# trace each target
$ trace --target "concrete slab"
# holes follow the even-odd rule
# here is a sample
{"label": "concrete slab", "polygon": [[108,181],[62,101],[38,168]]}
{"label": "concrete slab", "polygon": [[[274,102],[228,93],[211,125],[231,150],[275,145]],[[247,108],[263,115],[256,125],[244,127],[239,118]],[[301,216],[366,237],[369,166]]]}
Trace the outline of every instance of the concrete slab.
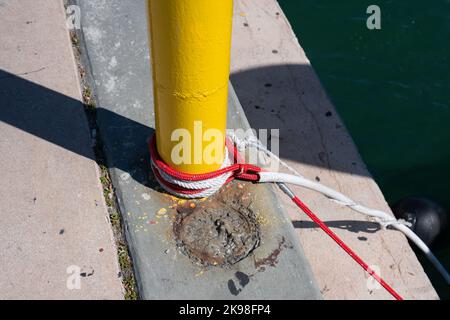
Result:
{"label": "concrete slab", "polygon": [[0,165],[2,175],[0,189],[0,299],[123,299],[122,289],[113,237],[99,179],[99,171],[94,160],[89,132],[81,100],[81,93],[72,49],[66,25],[65,11],[61,0],[1,0],[0,6]]}
{"label": "concrete slab", "polygon": [[[283,160],[310,179],[316,179],[366,205],[391,212],[380,190],[365,166],[352,140],[322,86],[276,0],[261,0],[255,1],[235,0],[231,77],[232,82],[252,128],[280,128],[280,154]],[[379,230],[378,226],[364,217],[348,209],[340,207],[322,196],[301,188],[294,188],[298,195],[347,243],[366,261],[377,268],[388,283],[407,299],[437,299],[437,295],[405,237],[400,232]],[[292,218],[306,255],[325,299],[392,299],[384,289],[376,289],[363,270],[305,216],[299,213],[297,208],[282,194],[282,203]]]}
{"label": "concrete slab", "polygon": [[[177,249],[173,234],[173,222],[178,214],[176,206],[183,206],[177,200],[161,192],[149,171],[147,139],[153,132],[154,116],[151,108],[153,104],[146,18],[145,0],[126,2],[118,0],[110,1],[77,1],[81,7],[82,28],[86,43],[85,62],[90,64],[99,107],[98,115],[100,130],[105,143],[105,150],[126,228],[126,233],[134,263],[140,296],[145,299],[318,299],[320,296],[289,219],[283,212],[269,187],[246,184],[234,184],[221,195],[211,200],[214,205],[231,206],[236,199],[259,217],[261,224],[261,244],[249,257],[226,269],[216,267],[206,268],[196,265]],[[235,95],[231,91],[229,101],[229,126],[234,127],[248,127],[247,122]],[[204,202],[208,207],[212,203]],[[237,195],[233,199],[230,194]],[[200,201],[197,206],[203,205]]]}

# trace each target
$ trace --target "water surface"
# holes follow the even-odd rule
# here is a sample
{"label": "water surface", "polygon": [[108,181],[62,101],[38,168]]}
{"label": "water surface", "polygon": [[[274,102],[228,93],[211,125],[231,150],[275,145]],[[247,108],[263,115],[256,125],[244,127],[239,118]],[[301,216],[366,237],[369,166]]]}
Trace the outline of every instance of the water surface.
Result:
{"label": "water surface", "polygon": [[[450,208],[450,0],[421,1],[417,0],[406,1],[380,0],[375,1],[355,0],[340,1],[332,0],[278,0],[331,99],[350,132],[367,166],[382,190],[387,200],[391,204],[406,196],[419,195],[430,197]],[[450,232],[448,231],[434,246],[433,250],[446,267],[450,270]],[[441,298],[450,298],[450,289],[427,261],[420,257],[423,264]],[[369,30],[366,26],[367,6],[377,4],[381,10],[381,30]]]}

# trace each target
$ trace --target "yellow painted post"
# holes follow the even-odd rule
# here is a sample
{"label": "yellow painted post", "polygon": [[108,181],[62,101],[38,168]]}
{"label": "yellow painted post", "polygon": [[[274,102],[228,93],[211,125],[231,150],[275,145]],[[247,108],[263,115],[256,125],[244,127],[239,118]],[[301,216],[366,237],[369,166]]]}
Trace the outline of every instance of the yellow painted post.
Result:
{"label": "yellow painted post", "polygon": [[[157,145],[158,151],[163,160],[177,170],[188,173],[204,173],[219,169],[221,163],[209,163],[201,156],[208,143],[200,135],[211,129],[215,129],[222,133],[217,157],[223,160],[226,124],[228,85],[229,75],[233,1],[229,0],[148,0],[151,42]],[[192,138],[190,154],[191,163],[175,163],[172,158],[172,151],[179,142],[170,140],[176,129],[187,129]]]}

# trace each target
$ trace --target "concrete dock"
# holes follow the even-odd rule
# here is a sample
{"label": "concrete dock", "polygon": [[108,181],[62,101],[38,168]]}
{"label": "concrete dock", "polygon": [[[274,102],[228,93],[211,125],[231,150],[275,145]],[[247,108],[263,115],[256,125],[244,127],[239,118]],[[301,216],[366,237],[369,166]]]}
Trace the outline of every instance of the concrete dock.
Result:
{"label": "concrete dock", "polygon": [[[302,38],[297,39],[276,0],[264,0],[256,1],[236,0],[234,13],[231,80],[252,128],[280,128],[280,157],[308,179],[316,180],[343,193],[366,206],[391,212],[378,186],[369,173],[344,125],[323,88],[300,44]],[[371,265],[377,268],[386,281],[407,299],[437,299],[437,295],[406,239],[400,232],[389,230],[380,230],[377,224],[349,209],[338,206],[319,194],[300,188],[293,189],[323,221]],[[280,199],[291,217],[324,299],[391,299],[390,295],[383,289],[374,289],[365,272],[340,248],[298,210],[287,197],[280,193]]]}
{"label": "concrete dock", "polygon": [[[62,0],[2,0],[0,5],[0,166],[3,175],[0,190],[0,299],[123,299],[123,292],[115,244],[92,147],[92,141],[81,101],[80,80],[70,41]],[[144,6],[145,0],[126,4],[121,0],[80,1],[82,30],[89,59],[85,55],[84,63],[89,66],[95,95],[99,98],[98,117],[109,165],[126,230],[128,243],[135,266],[137,284],[141,298],[304,299],[393,299],[384,289],[378,287],[359,266],[292,204],[284,194],[269,186],[230,186],[233,191],[246,190],[257,200],[255,211],[262,211],[261,220],[276,222],[264,225],[263,245],[248,258],[226,271],[196,266],[177,250],[171,232],[179,201],[163,194],[149,174],[147,139],[153,132],[152,97]],[[229,125],[259,129],[280,128],[280,157],[307,177],[332,187],[366,205],[390,212],[382,193],[371,176],[276,0],[235,0],[231,73],[230,80],[237,94],[230,93]],[[397,231],[382,230],[374,222],[334,203],[319,194],[295,187],[295,192],[348,244],[406,299],[438,299],[437,295],[405,237]]]}
{"label": "concrete dock", "polygon": [[2,176],[0,187],[0,299],[123,299],[122,288],[115,245],[92,148],[92,143],[82,102],[78,73],[66,24],[66,16],[62,1],[56,0],[0,0],[0,165]]}

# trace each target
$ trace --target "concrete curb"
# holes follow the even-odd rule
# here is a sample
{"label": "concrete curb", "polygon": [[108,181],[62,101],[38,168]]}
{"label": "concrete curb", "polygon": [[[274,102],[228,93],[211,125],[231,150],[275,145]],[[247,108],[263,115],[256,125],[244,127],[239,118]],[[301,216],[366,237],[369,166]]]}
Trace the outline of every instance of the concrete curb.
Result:
{"label": "concrete curb", "polygon": [[81,93],[74,56],[66,26],[66,17],[62,1],[32,0],[15,1],[7,0],[0,3],[0,138],[0,165],[3,177],[0,187],[0,299],[123,299],[116,249],[99,178],[99,172],[91,146],[91,140],[81,97]]}
{"label": "concrete curb", "polygon": [[[194,264],[177,250],[172,234],[173,228],[172,223],[177,213],[173,207],[179,201],[160,192],[155,182],[149,174],[148,154],[146,140],[152,133],[153,116],[148,107],[153,105],[150,72],[150,62],[146,27],[145,1],[136,1],[131,4],[116,0],[112,1],[79,1],[82,17],[82,30],[85,37],[87,51],[85,57],[90,65],[97,98],[99,103],[98,116],[99,126],[105,145],[105,151],[126,229],[127,238],[134,264],[137,283],[140,296],[145,299],[321,299],[320,295],[289,218],[281,207],[270,187],[245,184],[242,188],[250,193],[249,207],[268,223],[261,224],[261,244],[250,256],[227,269],[217,268],[203,268]],[[230,90],[228,123],[230,128],[248,128],[248,122],[233,90]],[[237,183],[229,187],[234,191],[240,189]]]}

